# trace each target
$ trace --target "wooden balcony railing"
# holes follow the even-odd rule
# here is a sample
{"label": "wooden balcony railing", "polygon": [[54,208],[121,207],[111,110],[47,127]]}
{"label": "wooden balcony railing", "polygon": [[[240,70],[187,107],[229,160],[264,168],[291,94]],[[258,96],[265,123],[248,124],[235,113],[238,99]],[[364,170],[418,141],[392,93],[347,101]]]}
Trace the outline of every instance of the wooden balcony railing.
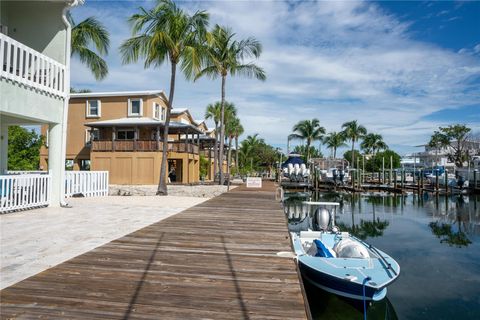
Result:
{"label": "wooden balcony railing", "polygon": [[[136,151],[141,152],[145,152],[162,151],[163,147],[163,142],[158,142],[155,140],[118,140],[114,141],[110,140],[96,140],[92,141],[91,150],[97,152],[110,152],[114,151],[117,152],[134,152]],[[183,142],[168,142],[168,151],[171,152],[188,153],[199,154],[199,147],[196,145],[190,143],[186,144]]]}

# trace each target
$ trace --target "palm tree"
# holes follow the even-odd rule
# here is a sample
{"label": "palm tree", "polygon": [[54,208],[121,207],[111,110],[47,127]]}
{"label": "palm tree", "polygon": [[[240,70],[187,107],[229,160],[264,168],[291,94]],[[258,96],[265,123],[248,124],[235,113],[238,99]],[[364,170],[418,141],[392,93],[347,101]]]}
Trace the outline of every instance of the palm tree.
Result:
{"label": "palm tree", "polygon": [[221,103],[219,102],[214,103],[216,104],[209,104],[207,107],[205,114],[205,119],[211,119],[214,121],[215,127],[215,143],[213,151],[214,151],[214,180],[217,175],[218,161],[219,157],[218,156],[218,144],[219,124],[221,113]]}
{"label": "palm tree", "polygon": [[376,151],[377,151],[388,148],[387,144],[383,141],[383,139],[382,135],[373,133],[370,133],[365,135],[361,144],[361,148],[367,153],[371,152],[374,157],[376,153]]}
{"label": "palm tree", "polygon": [[333,131],[334,132],[331,132],[325,137],[324,142],[326,146],[332,150],[334,160],[336,157],[336,152],[338,148],[346,146],[344,134]]}
{"label": "palm tree", "polygon": [[[93,17],[90,17],[77,24],[75,22],[69,13],[67,17],[72,27],[71,34],[71,56],[75,55],[79,57],[81,62],[87,65],[93,74],[96,80],[102,80],[108,75],[108,67],[104,59],[102,59],[99,55],[108,54],[109,45],[110,43],[109,34],[105,27],[97,20]],[[97,53],[90,49],[92,45],[96,48]]]}
{"label": "palm tree", "polygon": [[[367,134],[367,129],[363,126],[358,124],[356,120],[348,122],[347,122],[342,125],[343,130],[342,133],[345,137],[347,139],[351,141],[352,145],[352,150],[351,148],[352,156],[352,168],[356,167],[355,166],[355,159],[354,150],[355,142],[362,138]],[[353,184],[353,180],[352,178],[352,182]]]}
{"label": "palm tree", "polygon": [[[252,37],[242,40],[234,40],[235,34],[228,28],[216,25],[211,33],[208,34],[208,45],[206,49],[205,67],[194,77],[197,79],[203,76],[207,76],[213,79],[221,77],[221,105],[220,130],[220,140],[219,153],[223,155],[225,131],[225,91],[226,79],[228,75],[233,76],[239,75],[258,79],[264,81],[266,77],[264,70],[253,63],[248,63],[244,64],[243,59],[252,57],[258,58],[262,52],[262,47],[259,41]],[[223,169],[220,165],[220,184],[224,184]]]}
{"label": "palm tree", "polygon": [[326,131],[324,127],[320,126],[320,121],[316,118],[312,120],[304,120],[297,123],[293,128],[293,132],[292,137],[297,139],[301,139],[306,141],[306,151],[307,149],[306,157],[307,163],[310,157],[310,146],[313,141],[317,140],[321,140]]}
{"label": "palm tree", "polygon": [[255,135],[248,135],[246,139],[242,141],[241,146],[241,152],[244,158],[244,166],[249,159],[250,161],[250,165],[253,170],[253,160],[252,153],[254,149],[264,142],[262,138],[258,138],[258,134],[253,134]]}
{"label": "palm tree", "polygon": [[190,79],[200,71],[201,53],[202,44],[205,38],[209,15],[204,11],[196,11],[192,16],[180,9],[172,0],[157,0],[156,6],[150,10],[140,7],[140,12],[132,15],[129,20],[132,24],[133,36],[122,44],[120,48],[123,58],[123,63],[137,62],[141,57],[145,59],[144,64],[145,68],[152,66],[158,67],[166,62],[170,62],[171,68],[170,88],[163,134],[162,160],[157,195],[167,195],[166,175],[167,165],[168,135],[171,110],[173,106],[177,66],[179,63],[186,78]]}
{"label": "palm tree", "polygon": [[228,116],[230,117],[226,117],[225,127],[226,125],[225,131],[226,135],[228,138],[228,147],[227,168],[228,172],[230,175],[231,158],[232,154],[231,153],[232,143],[235,137],[237,128],[240,124],[240,121],[238,117],[234,116]]}

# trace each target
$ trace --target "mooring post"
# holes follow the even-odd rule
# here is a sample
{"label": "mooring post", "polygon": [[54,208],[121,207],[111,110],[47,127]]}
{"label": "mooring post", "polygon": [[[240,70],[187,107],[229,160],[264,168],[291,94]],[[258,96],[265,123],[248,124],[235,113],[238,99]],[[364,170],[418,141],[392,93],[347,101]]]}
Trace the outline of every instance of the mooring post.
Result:
{"label": "mooring post", "polygon": [[447,196],[448,192],[448,171],[446,168],[444,174],[445,189],[445,193]]}
{"label": "mooring post", "polygon": [[404,184],[404,171],[402,168],[400,172],[400,176],[401,188],[403,192]]}
{"label": "mooring post", "polygon": [[435,169],[435,186],[436,192],[438,195],[439,187],[439,169],[437,169],[439,168]]}
{"label": "mooring post", "polygon": [[[476,170],[473,170],[473,189],[472,187],[473,192],[475,192],[477,188],[478,176],[478,169],[474,169]],[[468,178],[469,180],[469,177]]]}
{"label": "mooring post", "polygon": [[394,188],[396,191],[397,187],[397,170],[394,170],[394,174],[393,178],[394,184]]}

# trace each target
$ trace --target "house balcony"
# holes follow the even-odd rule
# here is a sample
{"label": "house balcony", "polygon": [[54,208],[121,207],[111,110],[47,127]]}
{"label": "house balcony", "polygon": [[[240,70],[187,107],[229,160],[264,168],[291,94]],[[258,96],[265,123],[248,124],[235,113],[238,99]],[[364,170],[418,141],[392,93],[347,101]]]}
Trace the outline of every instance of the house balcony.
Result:
{"label": "house balcony", "polygon": [[0,77],[6,79],[13,81],[26,87],[35,89],[56,97],[65,98],[68,88],[65,88],[65,80],[66,66],[43,54],[15,40],[4,34],[0,33]]}
{"label": "house balcony", "polygon": [[[155,152],[162,151],[163,147],[163,142],[154,140],[93,140],[91,146],[91,151],[94,152]],[[199,146],[191,143],[179,142],[168,142],[168,151],[171,152],[199,154]]]}

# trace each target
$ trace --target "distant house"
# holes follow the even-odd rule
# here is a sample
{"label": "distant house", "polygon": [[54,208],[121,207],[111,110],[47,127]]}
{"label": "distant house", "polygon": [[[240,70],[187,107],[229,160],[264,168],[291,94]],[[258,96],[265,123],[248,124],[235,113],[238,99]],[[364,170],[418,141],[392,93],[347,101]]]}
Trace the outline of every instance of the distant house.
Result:
{"label": "distant house", "polygon": [[[442,166],[451,169],[455,169],[455,163],[451,162],[448,157],[448,153],[452,152],[451,147],[437,149],[426,145],[421,145],[418,147],[424,147],[424,151],[418,152],[411,155],[411,157],[414,157],[420,160],[420,165],[425,167]],[[477,155],[480,155],[480,141],[471,140],[466,142],[466,151],[470,158]],[[464,166],[468,166],[468,162],[465,162]]]}
{"label": "distant house", "polygon": [[[43,204],[60,205],[63,199],[65,185],[64,180],[64,158],[66,121],[70,84],[70,41],[71,27],[65,18],[69,8],[83,2],[78,0],[53,0],[51,1],[0,1],[0,93],[0,174],[6,174],[8,169],[8,127],[12,125],[43,125],[49,136],[49,148],[48,153],[50,174],[47,180],[42,176],[42,190],[36,188],[40,186],[32,175],[28,181],[17,185],[10,177],[3,176],[3,181],[10,181],[4,184],[4,190],[2,194],[9,193],[11,198],[2,200],[2,206],[10,207],[27,208],[33,200],[45,196]],[[21,187],[21,194],[17,194]]]}
{"label": "distant house", "polygon": [[[162,156],[163,134],[167,104],[167,98],[162,90],[152,90],[148,91],[98,92],[72,94],[70,99],[66,155],[67,165],[73,170],[89,170],[110,171],[110,184],[130,184],[137,185],[158,183]],[[195,183],[200,181],[200,153],[205,152],[213,145],[215,139],[207,135],[208,129],[203,121],[195,121],[187,109],[172,109],[169,128],[168,151],[168,171],[169,181],[173,183]],[[48,148],[41,148],[41,165],[48,166]]]}

